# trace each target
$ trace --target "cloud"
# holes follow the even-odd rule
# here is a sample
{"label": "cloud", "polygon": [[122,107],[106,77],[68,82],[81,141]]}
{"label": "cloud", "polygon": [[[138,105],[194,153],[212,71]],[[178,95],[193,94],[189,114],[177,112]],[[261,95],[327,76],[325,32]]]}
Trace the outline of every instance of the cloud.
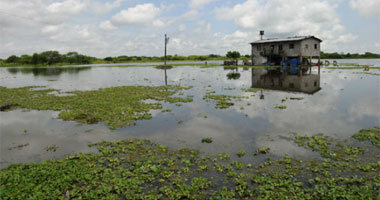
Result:
{"label": "cloud", "polygon": [[116,27],[108,20],[104,21],[99,24],[99,27],[100,29],[108,31],[116,29]]}
{"label": "cloud", "polygon": [[64,0],[66,1],[59,2],[55,2],[50,4],[46,7],[47,11],[54,14],[67,15],[74,15],[79,13],[83,10],[85,9],[86,5],[85,3],[79,0]]}
{"label": "cloud", "polygon": [[121,11],[112,17],[111,21],[113,25],[119,25],[117,26],[126,25],[150,25],[159,27],[164,25],[164,24],[161,20],[157,19],[162,10],[154,5],[155,4],[148,3],[144,4],[140,4]]}
{"label": "cloud", "polygon": [[107,13],[116,8],[119,8],[124,0],[116,0],[112,2],[105,2],[105,3],[92,0],[87,3],[89,4],[91,9],[95,14],[99,15],[103,15]]}
{"label": "cloud", "polygon": [[190,4],[189,2],[191,8],[194,9],[202,8],[204,6],[208,4],[214,0],[190,0]]}
{"label": "cloud", "polygon": [[360,15],[368,17],[380,17],[380,10],[379,12],[380,6],[380,1],[378,0],[350,0],[349,4],[351,8],[359,13]]}
{"label": "cloud", "polygon": [[260,30],[265,30],[267,37],[284,37],[296,35],[314,35],[320,38],[324,41],[323,45],[325,49],[335,49],[337,43],[348,43],[356,39],[358,37],[350,33],[344,33],[345,29],[342,25],[336,11],[337,5],[332,1],[296,0],[283,1],[277,0],[264,1],[256,0],[247,0],[242,3],[237,4],[231,7],[220,7],[215,9],[216,18],[220,20],[233,20],[237,26],[244,29],[257,31]]}
{"label": "cloud", "polygon": [[265,1],[265,2],[257,0],[246,0],[244,3],[236,5],[232,7],[222,7],[216,9],[216,18],[224,20],[234,20],[235,24],[240,27],[246,29],[265,29],[268,33],[279,34],[312,34],[316,32],[323,32],[324,30],[328,30],[339,24],[339,19],[335,11],[335,6],[326,1],[320,1],[308,0],[304,1],[298,0],[283,1],[277,0]]}
{"label": "cloud", "polygon": [[334,41],[337,43],[348,43],[353,41],[357,39],[358,37],[359,36],[354,35],[350,33],[349,34],[341,35]]}

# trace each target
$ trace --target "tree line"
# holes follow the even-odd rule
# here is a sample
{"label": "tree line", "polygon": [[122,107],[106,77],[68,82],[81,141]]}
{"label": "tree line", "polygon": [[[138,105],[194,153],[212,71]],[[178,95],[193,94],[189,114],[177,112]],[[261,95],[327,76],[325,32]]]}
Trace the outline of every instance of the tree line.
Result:
{"label": "tree line", "polygon": [[354,54],[348,53],[336,53],[338,52],[331,53],[326,53],[321,51],[321,58],[324,59],[357,59],[368,58],[366,59],[380,58],[380,54],[370,53],[372,52],[365,52],[364,54],[352,53]]}
{"label": "tree line", "polygon": [[[40,53],[35,53],[32,55],[23,55],[19,56],[13,55],[5,59],[0,59],[0,64],[20,64],[43,65],[70,64],[82,64],[105,63],[112,63],[135,62],[159,62],[164,61],[164,57],[152,56],[153,57],[145,56],[128,56],[124,55],[120,56],[100,58],[92,57],[80,54],[76,52],[69,52],[65,54],[61,54],[57,51],[45,51]],[[242,55],[236,51],[230,51],[224,56],[215,54],[203,55],[192,55],[188,56],[174,55],[168,55],[167,58],[168,61],[205,61],[209,60],[246,59],[250,59],[251,55]],[[353,53],[355,54],[347,53],[326,53],[321,51],[321,59],[339,59],[372,58],[380,58],[380,54],[370,53],[372,52],[367,52],[363,54]]]}

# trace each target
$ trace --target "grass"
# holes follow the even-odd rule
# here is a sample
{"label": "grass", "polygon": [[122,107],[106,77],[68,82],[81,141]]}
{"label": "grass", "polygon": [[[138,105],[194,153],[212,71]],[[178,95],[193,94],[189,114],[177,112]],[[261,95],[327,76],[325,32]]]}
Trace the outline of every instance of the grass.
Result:
{"label": "grass", "polygon": [[[149,119],[153,116],[148,112],[152,109],[162,109],[161,102],[168,102],[174,104],[180,102],[191,102],[192,98],[188,97],[184,98],[172,96],[178,92],[185,89],[190,89],[179,86],[160,86],[156,87],[148,86],[123,86],[87,91],[80,91],[68,92],[68,96],[58,96],[49,94],[50,92],[60,92],[53,89],[47,89],[39,87],[33,87],[11,88],[0,87],[0,106],[9,105],[18,105],[15,107],[22,108],[40,110],[50,110],[61,111],[58,116],[61,120],[76,121],[81,123],[92,124],[102,122],[106,124],[112,129],[134,125],[136,120]],[[146,103],[143,101],[148,99],[158,101],[155,103]]]}
{"label": "grass", "polygon": [[327,137],[322,134],[318,134],[310,137],[295,135],[293,141],[302,148],[313,150],[321,154],[322,158],[299,160],[286,156],[271,158],[269,153],[267,158],[258,164],[245,163],[229,159],[229,154],[201,155],[199,151],[190,149],[171,150],[164,145],[153,143],[147,140],[128,139],[121,141],[108,142],[104,141],[89,145],[98,149],[98,153],[79,154],[68,156],[62,160],[50,160],[39,163],[13,164],[4,169],[0,169],[0,194],[3,199],[296,199],[379,199],[380,173],[379,148],[371,146],[364,148],[358,146],[350,140],[345,142]]}

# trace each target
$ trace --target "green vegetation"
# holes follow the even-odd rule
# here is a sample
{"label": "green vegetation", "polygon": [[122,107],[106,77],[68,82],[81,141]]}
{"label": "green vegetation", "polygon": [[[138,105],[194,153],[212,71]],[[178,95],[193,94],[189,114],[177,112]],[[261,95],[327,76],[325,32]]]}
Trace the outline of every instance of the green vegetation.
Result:
{"label": "green vegetation", "polygon": [[265,89],[259,88],[242,88],[241,90],[245,92],[248,92],[255,93],[259,91],[263,91]]}
{"label": "green vegetation", "polygon": [[240,101],[244,98],[249,98],[245,96],[233,96],[227,95],[215,94],[215,91],[207,91],[205,95],[203,96],[203,100],[205,100],[207,102],[212,101],[210,100],[216,101],[215,109],[225,109],[230,107],[234,105],[234,104],[232,101],[233,99],[239,101]]}
{"label": "green vegetation", "polygon": [[360,54],[356,53],[355,54],[347,53],[346,54],[342,53],[336,53],[338,52],[330,53],[326,53],[321,51],[321,58],[324,59],[358,59],[362,58],[365,59],[380,58],[380,54],[377,54],[369,52],[365,52],[364,54]]}
{"label": "green vegetation", "polygon": [[239,52],[235,51],[228,51],[226,55],[227,58],[230,58],[235,60],[236,64],[237,66],[238,64],[238,58],[242,57],[241,56]]}
{"label": "green vegetation", "polygon": [[199,151],[189,149],[171,150],[163,145],[153,143],[147,140],[128,139],[123,141],[101,142],[89,145],[97,148],[99,153],[78,154],[67,157],[63,160],[50,160],[39,163],[13,164],[4,169],[0,170],[0,194],[3,199],[310,199],[379,199],[380,173],[379,148],[371,146],[364,148],[355,145],[351,140],[347,142],[333,139],[322,134],[318,134],[311,137],[295,135],[294,142],[305,149],[312,149],[322,156],[317,158],[304,160],[297,160],[286,155],[275,159],[268,158],[258,164],[247,163],[231,160],[229,154],[200,155]]}
{"label": "green vegetation", "polygon": [[[52,89],[44,89],[40,87],[33,87],[11,88],[0,87],[0,106],[13,105],[13,107],[17,107],[29,109],[44,110],[50,110],[61,111],[58,117],[64,120],[75,121],[83,123],[92,124],[100,122],[104,122],[112,129],[134,125],[136,120],[149,119],[153,116],[148,112],[152,109],[162,109],[161,101],[172,103],[183,102],[192,102],[192,98],[172,97],[178,91],[191,88],[191,87],[186,88],[179,86],[161,86],[157,87],[143,86],[124,86],[120,87],[113,87],[90,91],[79,91],[69,92],[64,96],[57,96],[50,93],[55,92],[60,93],[60,91]],[[155,100],[157,103],[145,103],[143,101],[148,99]]]}
{"label": "green vegetation", "polygon": [[303,100],[305,98],[301,97],[291,97],[288,99],[293,100]]}
{"label": "green vegetation", "polygon": [[241,150],[237,152],[237,156],[239,157],[243,157],[246,153],[245,150]]}
{"label": "green vegetation", "polygon": [[371,129],[366,129],[368,130],[363,129],[361,130],[357,133],[352,136],[355,139],[361,141],[369,141],[374,145],[378,147],[380,147],[380,131],[379,127],[374,127]]}
{"label": "green vegetation", "polygon": [[263,148],[259,148],[257,151],[258,153],[265,154],[269,152],[270,148],[269,147],[265,147]]}
{"label": "green vegetation", "polygon": [[275,108],[280,109],[286,109],[288,107],[284,105],[276,105]]}
{"label": "green vegetation", "polygon": [[58,148],[58,146],[56,145],[51,145],[49,146],[48,146],[44,149],[47,151],[51,151],[55,152]]}
{"label": "green vegetation", "polygon": [[9,147],[8,146],[8,150],[19,149],[23,148],[24,147],[29,146],[29,143],[24,143],[26,144],[21,144]]}
{"label": "green vegetation", "polygon": [[213,141],[211,137],[204,137],[206,138],[202,138],[201,142],[204,143],[212,143],[212,141]]}

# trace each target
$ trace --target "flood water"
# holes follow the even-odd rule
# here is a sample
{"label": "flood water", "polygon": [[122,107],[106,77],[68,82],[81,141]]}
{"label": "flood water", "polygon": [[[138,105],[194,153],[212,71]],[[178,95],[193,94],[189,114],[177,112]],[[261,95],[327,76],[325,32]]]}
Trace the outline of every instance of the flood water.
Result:
{"label": "flood water", "polygon": [[[137,126],[128,127],[112,130],[102,123],[89,125],[57,119],[59,111],[26,111],[19,109],[0,113],[0,158],[1,168],[13,163],[36,162],[52,158],[60,159],[69,154],[95,151],[86,145],[90,142],[119,140],[129,138],[148,139],[158,143],[164,144],[173,149],[188,147],[198,149],[203,152],[210,153],[228,152],[234,154],[243,148],[249,156],[259,147],[270,147],[270,153],[276,156],[289,155],[297,158],[310,156],[310,152],[296,146],[289,140],[294,132],[303,135],[321,133],[345,140],[358,130],[380,125],[380,75],[360,74],[364,70],[329,70],[322,67],[319,76],[317,68],[301,76],[272,73],[262,69],[246,69],[202,68],[195,66],[181,66],[167,70],[169,84],[179,84],[183,86],[194,86],[184,94],[194,96],[194,101],[180,106],[169,104],[163,104],[164,109],[169,108],[173,111],[164,114],[158,110],[151,111],[153,119],[137,121]],[[45,68],[0,68],[0,86],[12,88],[39,85],[64,91],[83,90],[91,90],[108,87],[128,85],[138,85],[157,86],[165,84],[164,71],[150,67],[95,67]],[[207,91],[214,91],[218,94],[248,96],[241,101],[234,101],[234,105],[227,109],[215,109],[215,101],[207,102],[202,99]],[[267,88],[263,92],[250,93],[241,90],[252,87]],[[360,60],[361,64],[380,66],[380,60]],[[44,147],[55,144],[59,147],[56,152],[46,152]],[[213,137],[212,144],[201,144],[201,137]],[[304,98],[301,100],[288,100],[281,102],[288,97]],[[8,149],[26,143],[30,144],[22,148]],[[275,108],[276,105],[284,105],[288,107],[283,110]],[[234,78],[229,77],[232,72],[240,74]],[[371,69],[371,73],[380,74],[379,70]],[[360,61],[349,60],[345,63]]]}

